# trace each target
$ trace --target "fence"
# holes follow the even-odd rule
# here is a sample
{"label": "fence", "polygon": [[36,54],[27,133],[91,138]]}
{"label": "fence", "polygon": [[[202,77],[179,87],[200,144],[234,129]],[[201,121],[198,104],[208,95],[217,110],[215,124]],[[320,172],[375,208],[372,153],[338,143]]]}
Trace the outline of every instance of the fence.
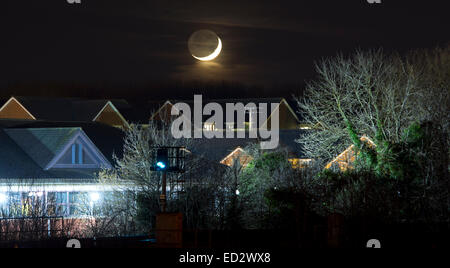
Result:
{"label": "fence", "polygon": [[20,217],[4,218],[0,218],[0,241],[18,241],[37,240],[48,239],[52,237],[61,237],[65,235],[65,231],[66,223],[63,217],[39,216],[41,217]]}

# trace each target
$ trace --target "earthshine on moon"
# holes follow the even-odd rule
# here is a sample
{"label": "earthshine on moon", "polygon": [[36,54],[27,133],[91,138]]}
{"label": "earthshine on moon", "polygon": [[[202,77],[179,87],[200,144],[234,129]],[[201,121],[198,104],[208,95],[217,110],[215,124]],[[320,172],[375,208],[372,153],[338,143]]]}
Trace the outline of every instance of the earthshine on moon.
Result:
{"label": "earthshine on moon", "polygon": [[220,53],[222,49],[222,42],[220,38],[213,32],[209,30],[200,30],[193,33],[190,37],[188,41],[188,47],[191,54],[195,59],[202,61],[210,61],[215,59]]}

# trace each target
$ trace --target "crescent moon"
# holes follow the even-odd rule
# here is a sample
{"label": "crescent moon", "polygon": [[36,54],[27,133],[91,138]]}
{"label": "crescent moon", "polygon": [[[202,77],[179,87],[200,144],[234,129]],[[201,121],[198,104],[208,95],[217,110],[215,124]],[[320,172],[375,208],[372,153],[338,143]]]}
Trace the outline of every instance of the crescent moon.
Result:
{"label": "crescent moon", "polygon": [[194,55],[191,55],[196,59],[202,61],[209,61],[215,59],[220,53],[222,49],[222,43],[220,38],[218,36],[218,45],[214,52],[211,54],[207,56],[203,57],[198,57]]}

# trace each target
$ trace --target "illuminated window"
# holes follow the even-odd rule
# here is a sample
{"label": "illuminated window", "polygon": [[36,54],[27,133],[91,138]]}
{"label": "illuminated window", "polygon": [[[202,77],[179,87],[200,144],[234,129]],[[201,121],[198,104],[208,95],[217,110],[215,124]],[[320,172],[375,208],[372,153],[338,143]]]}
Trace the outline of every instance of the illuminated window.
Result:
{"label": "illuminated window", "polygon": [[212,123],[205,123],[204,125],[204,129],[208,131],[212,131],[215,130],[215,124],[214,122]]}
{"label": "illuminated window", "polygon": [[297,169],[298,168],[304,168],[306,167],[311,163],[312,159],[307,159],[291,158],[293,159],[288,159],[288,160],[291,164],[293,168]]}
{"label": "illuminated window", "polygon": [[72,164],[83,164],[83,148],[82,144],[73,144],[72,147]]}
{"label": "illuminated window", "polygon": [[85,200],[87,195],[79,192],[70,192],[69,195],[69,215],[73,216],[76,215],[81,215],[82,213],[82,206],[83,200]]}
{"label": "illuminated window", "polygon": [[47,196],[47,214],[50,216],[64,216],[67,214],[68,210],[68,205],[67,192],[49,192]]}
{"label": "illuminated window", "polygon": [[9,210],[8,212],[11,217],[17,216],[21,216],[22,214],[22,198],[21,193],[15,192],[9,194]]}

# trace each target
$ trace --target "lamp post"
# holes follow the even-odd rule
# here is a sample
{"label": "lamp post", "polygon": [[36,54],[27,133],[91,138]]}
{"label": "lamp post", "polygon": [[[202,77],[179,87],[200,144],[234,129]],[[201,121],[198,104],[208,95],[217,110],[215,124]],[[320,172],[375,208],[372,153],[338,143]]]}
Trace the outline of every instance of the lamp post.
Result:
{"label": "lamp post", "polygon": [[159,148],[158,150],[157,148],[156,163],[156,170],[162,172],[162,189],[160,197],[161,211],[164,213],[166,210],[166,195],[167,175],[167,170],[169,167],[168,150],[167,148]]}
{"label": "lamp post", "polygon": [[[156,159],[152,159],[153,162],[150,168],[153,171],[158,171],[162,173],[161,175],[162,179],[161,184],[160,204],[161,212],[156,215],[156,237],[157,243],[163,246],[171,245],[173,247],[182,247],[182,213],[166,213],[167,203],[167,199],[166,195],[167,189],[167,172],[178,173],[184,173],[184,161],[185,151],[184,147],[173,147],[161,146],[157,147],[153,147],[156,152]],[[167,223],[172,223],[168,225]]]}
{"label": "lamp post", "polygon": [[161,185],[162,187],[160,197],[161,212],[166,212],[167,203],[167,199],[166,195],[167,191],[167,172],[184,172],[184,152],[183,147],[156,147],[156,160],[150,170],[156,171],[160,171],[162,174],[162,180]]}
{"label": "lamp post", "polygon": [[167,176],[167,172],[165,171],[163,172],[162,173],[162,191],[160,196],[161,210],[163,213],[166,212],[166,192]]}

